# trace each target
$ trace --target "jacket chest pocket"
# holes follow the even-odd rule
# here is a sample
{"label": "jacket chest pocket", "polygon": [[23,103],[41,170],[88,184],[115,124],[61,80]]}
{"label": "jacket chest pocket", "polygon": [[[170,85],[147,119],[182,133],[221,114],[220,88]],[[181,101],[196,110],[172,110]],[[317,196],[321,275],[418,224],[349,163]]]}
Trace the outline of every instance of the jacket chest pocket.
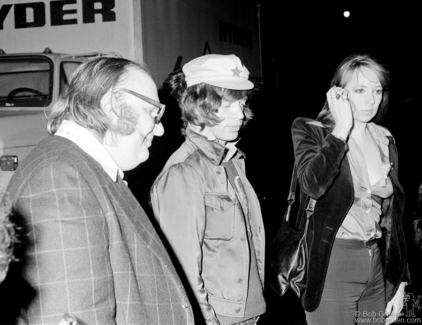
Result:
{"label": "jacket chest pocket", "polygon": [[206,219],[205,238],[215,240],[228,240],[232,239],[234,235],[235,219],[235,209],[237,209],[236,204],[227,194],[217,194],[207,193],[205,197]]}

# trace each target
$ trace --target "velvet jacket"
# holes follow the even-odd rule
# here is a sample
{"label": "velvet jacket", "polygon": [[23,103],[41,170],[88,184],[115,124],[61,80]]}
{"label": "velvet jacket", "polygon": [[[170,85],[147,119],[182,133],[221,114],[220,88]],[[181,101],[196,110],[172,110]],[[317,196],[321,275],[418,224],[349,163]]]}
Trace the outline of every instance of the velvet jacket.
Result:
{"label": "velvet jacket", "polygon": [[[353,203],[354,199],[353,181],[349,163],[346,156],[347,148],[343,141],[331,135],[330,131],[319,122],[304,118],[297,118],[292,124],[292,134],[295,158],[300,189],[300,203],[296,225],[301,228],[304,224],[306,219],[305,209],[310,196],[317,200],[314,212],[310,220],[307,237],[308,241],[309,257],[307,267],[307,285],[302,297],[302,304],[305,310],[311,312],[318,308],[323,290],[332,248],[337,232]],[[402,218],[404,207],[404,192],[398,180],[398,163],[397,150],[393,139],[387,130],[374,124],[379,132],[383,132],[389,141],[389,157],[392,167],[389,174],[393,187],[394,194],[389,198],[383,201],[381,221],[382,237],[379,242],[382,255],[384,275],[386,280],[387,300],[391,300],[401,282],[410,282],[407,270],[407,259],[405,239],[402,223]]]}

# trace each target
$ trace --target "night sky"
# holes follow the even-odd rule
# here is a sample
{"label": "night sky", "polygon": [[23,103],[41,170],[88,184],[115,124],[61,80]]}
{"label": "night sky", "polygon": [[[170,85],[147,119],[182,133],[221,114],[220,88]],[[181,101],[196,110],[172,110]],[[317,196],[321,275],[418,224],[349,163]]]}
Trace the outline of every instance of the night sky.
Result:
{"label": "night sky", "polygon": [[[354,52],[369,51],[384,61],[391,72],[390,95],[390,106],[382,123],[391,131],[396,140],[400,156],[401,180],[410,200],[414,200],[417,194],[417,188],[422,179],[420,157],[420,130],[422,74],[421,26],[420,12],[415,7],[407,6],[345,5],[309,7],[304,4],[294,5],[282,5],[277,9],[274,1],[262,0],[262,25],[264,76],[263,106],[254,107],[255,121],[248,127],[255,130],[250,135],[245,128],[245,135],[261,144],[259,149],[259,160],[267,160],[271,166],[277,161],[286,163],[276,172],[287,193],[293,159],[290,132],[291,122],[298,116],[315,118],[323,106],[333,73],[343,59]],[[350,11],[349,19],[342,16],[345,9]]]}
{"label": "night sky", "polygon": [[[263,160],[272,166],[277,162],[284,162],[281,169],[265,168],[276,173],[275,178],[281,180],[282,196],[287,196],[293,158],[290,128],[292,121],[299,116],[315,118],[323,106],[333,73],[345,57],[355,52],[370,51],[385,62],[391,72],[390,95],[390,106],[382,123],[392,132],[399,150],[401,181],[407,193],[409,204],[414,204],[417,194],[417,189],[422,180],[420,130],[422,76],[421,23],[420,13],[415,6],[381,6],[362,4],[309,7],[304,4],[282,6],[277,10],[273,1],[264,1],[262,3],[262,27],[264,67],[264,106],[254,107],[255,119],[250,128],[257,128],[251,137],[262,145],[258,148],[260,164]],[[345,10],[350,11],[350,17],[346,18],[342,15]],[[268,182],[268,178],[259,177],[264,182]],[[281,192],[277,189],[273,194],[277,196]]]}

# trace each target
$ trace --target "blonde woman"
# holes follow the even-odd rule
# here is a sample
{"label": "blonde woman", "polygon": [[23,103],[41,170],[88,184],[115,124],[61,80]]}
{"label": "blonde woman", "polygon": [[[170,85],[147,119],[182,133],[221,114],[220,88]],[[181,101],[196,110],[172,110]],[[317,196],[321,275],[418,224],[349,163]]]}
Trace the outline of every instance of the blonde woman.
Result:
{"label": "blonde woman", "polygon": [[299,222],[304,223],[307,197],[318,200],[308,231],[309,256],[307,278],[307,286],[302,298],[308,324],[352,324],[363,322],[367,324],[393,323],[399,316],[402,308],[405,285],[410,281],[407,271],[406,247],[402,223],[404,204],[404,192],[398,180],[397,150],[394,139],[388,130],[374,122],[375,117],[382,117],[388,102],[388,73],[382,64],[369,55],[354,54],[346,58],[339,66],[334,74],[324,107],[316,120],[297,118],[293,123],[292,130],[295,158],[301,194],[301,212]]}

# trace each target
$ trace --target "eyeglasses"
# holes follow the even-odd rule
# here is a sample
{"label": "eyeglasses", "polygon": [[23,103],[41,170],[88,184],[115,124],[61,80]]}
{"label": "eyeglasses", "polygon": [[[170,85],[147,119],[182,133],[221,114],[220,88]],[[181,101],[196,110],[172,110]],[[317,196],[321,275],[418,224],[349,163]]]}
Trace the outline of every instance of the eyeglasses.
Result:
{"label": "eyeglasses", "polygon": [[159,124],[163,115],[164,114],[166,105],[160,103],[150,98],[138,93],[128,89],[123,88],[119,88],[118,91],[123,91],[132,95],[152,105],[156,108],[158,108],[158,111],[156,112],[156,116],[153,116],[155,123],[155,124]]}

